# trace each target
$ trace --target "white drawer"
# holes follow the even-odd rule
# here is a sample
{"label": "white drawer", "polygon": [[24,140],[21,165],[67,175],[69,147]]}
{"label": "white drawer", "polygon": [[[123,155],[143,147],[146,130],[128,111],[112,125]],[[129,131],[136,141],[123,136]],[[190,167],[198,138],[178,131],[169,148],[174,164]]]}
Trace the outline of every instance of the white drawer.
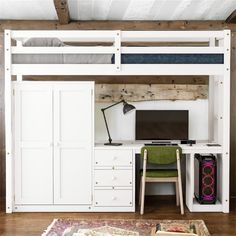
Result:
{"label": "white drawer", "polygon": [[130,170],[95,170],[95,186],[132,186],[132,169]]}
{"label": "white drawer", "polygon": [[95,190],[95,194],[94,198],[95,202],[95,206],[114,206],[112,207],[121,206],[131,206],[133,205],[132,200],[132,190]]}
{"label": "white drawer", "polygon": [[95,166],[132,166],[132,150],[95,150]]}

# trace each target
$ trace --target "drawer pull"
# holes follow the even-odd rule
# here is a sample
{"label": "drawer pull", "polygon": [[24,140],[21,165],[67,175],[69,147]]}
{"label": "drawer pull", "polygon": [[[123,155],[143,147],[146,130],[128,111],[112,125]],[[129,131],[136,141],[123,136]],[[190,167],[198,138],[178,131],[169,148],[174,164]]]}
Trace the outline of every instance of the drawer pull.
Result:
{"label": "drawer pull", "polygon": [[98,182],[95,183],[98,184]]}
{"label": "drawer pull", "polygon": [[115,155],[113,158],[114,161],[118,159],[117,158]]}
{"label": "drawer pull", "polygon": [[117,179],[114,175],[112,178],[113,182],[114,181]]}
{"label": "drawer pull", "polygon": [[95,163],[98,164],[98,162]]}
{"label": "drawer pull", "polygon": [[112,199],[113,201],[117,200],[117,197],[114,196]]}

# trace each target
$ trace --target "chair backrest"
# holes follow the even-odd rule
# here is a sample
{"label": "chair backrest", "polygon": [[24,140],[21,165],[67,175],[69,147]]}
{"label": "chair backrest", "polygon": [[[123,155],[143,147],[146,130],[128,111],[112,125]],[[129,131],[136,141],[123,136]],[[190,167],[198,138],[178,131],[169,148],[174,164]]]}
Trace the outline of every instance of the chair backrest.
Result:
{"label": "chair backrest", "polygon": [[160,165],[176,163],[177,159],[176,155],[176,151],[178,148],[179,152],[181,158],[182,150],[180,147],[176,146],[143,146],[141,150],[141,156],[143,159],[144,155],[144,151],[147,150],[147,162],[153,164],[158,164]]}

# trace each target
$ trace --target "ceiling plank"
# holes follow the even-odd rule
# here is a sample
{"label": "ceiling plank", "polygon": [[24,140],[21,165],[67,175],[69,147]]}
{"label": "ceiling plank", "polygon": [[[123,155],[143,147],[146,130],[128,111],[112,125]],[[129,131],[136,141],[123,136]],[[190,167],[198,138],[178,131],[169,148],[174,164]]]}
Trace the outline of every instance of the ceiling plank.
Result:
{"label": "ceiling plank", "polygon": [[66,0],[54,0],[54,5],[57,13],[58,19],[60,24],[68,24],[70,21],[70,16],[69,12],[68,1]]}
{"label": "ceiling plank", "polygon": [[179,2],[179,4],[176,8],[172,15],[170,16],[171,20],[182,20],[182,19],[184,20],[185,19],[185,15],[183,14],[188,10],[189,6],[194,2],[191,0],[182,0],[177,2]]}
{"label": "ceiling plank", "polygon": [[129,5],[131,2],[131,0],[112,0],[111,3],[109,11],[107,16],[107,20],[116,20],[123,19],[123,18],[125,14],[127,9],[128,9]]}
{"label": "ceiling plank", "polygon": [[226,23],[236,23],[236,10],[234,10],[226,20]]}

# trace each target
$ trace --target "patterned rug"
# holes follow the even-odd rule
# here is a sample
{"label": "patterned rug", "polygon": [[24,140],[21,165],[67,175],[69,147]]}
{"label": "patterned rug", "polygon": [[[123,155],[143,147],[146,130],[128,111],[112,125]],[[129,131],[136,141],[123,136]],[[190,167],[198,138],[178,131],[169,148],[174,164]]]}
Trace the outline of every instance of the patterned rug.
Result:
{"label": "patterned rug", "polygon": [[52,223],[42,235],[43,236],[106,236],[110,235],[121,236],[150,236],[152,228],[154,227],[159,223],[168,223],[194,224],[198,227],[199,231],[199,236],[210,236],[209,232],[203,220],[160,220],[162,221],[154,220],[85,220],[63,219],[55,219]]}

